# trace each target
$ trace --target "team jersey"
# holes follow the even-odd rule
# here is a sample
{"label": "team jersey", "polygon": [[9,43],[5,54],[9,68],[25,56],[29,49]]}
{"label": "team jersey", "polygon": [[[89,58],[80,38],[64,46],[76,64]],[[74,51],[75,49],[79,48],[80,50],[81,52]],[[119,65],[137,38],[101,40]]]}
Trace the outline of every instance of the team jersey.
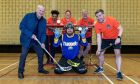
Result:
{"label": "team jersey", "polygon": [[80,47],[80,45],[87,46],[87,41],[83,42],[84,41],[80,40],[80,38],[78,34],[74,34],[72,38],[71,36],[70,39],[66,34],[62,34],[64,35],[60,38],[59,39],[56,43],[54,41],[54,46],[57,47],[61,44],[62,53],[62,57],[63,56],[67,59],[73,59],[78,56]]}
{"label": "team jersey", "polygon": [[101,23],[97,21],[95,24],[95,30],[96,34],[101,34],[103,39],[116,39],[118,36],[119,31],[118,28],[120,24],[116,19],[112,17],[107,17],[106,15],[105,20],[105,22]]}
{"label": "team jersey", "polygon": [[[94,23],[94,19],[93,19],[89,17],[86,19],[83,18],[79,20],[77,24],[81,26],[86,26],[95,24]],[[92,37],[92,28],[89,28],[86,34],[86,38]]]}
{"label": "team jersey", "polygon": [[[57,19],[58,20],[57,18],[54,22],[51,16],[49,19],[48,17],[47,24],[55,25],[59,25],[59,23],[57,23]],[[46,34],[49,35],[54,35],[53,31],[51,29],[47,28],[46,30]],[[53,27],[52,26],[52,28],[53,28]]]}
{"label": "team jersey", "polygon": [[[70,22],[74,25],[76,25],[76,21],[72,16],[68,21],[65,17],[61,19],[61,24],[65,26],[66,25]],[[62,32],[64,35],[65,31],[64,28]]]}

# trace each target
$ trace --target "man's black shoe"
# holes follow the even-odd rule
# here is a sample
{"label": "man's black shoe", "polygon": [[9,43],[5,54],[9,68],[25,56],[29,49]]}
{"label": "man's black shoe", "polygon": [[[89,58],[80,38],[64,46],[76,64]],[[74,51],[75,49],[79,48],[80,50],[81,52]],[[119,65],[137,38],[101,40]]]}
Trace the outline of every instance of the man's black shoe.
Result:
{"label": "man's black shoe", "polygon": [[43,69],[44,70],[38,71],[39,73],[48,74],[49,72],[48,71]]}
{"label": "man's black shoe", "polygon": [[19,79],[23,79],[24,78],[24,74],[22,73],[18,73],[18,77]]}

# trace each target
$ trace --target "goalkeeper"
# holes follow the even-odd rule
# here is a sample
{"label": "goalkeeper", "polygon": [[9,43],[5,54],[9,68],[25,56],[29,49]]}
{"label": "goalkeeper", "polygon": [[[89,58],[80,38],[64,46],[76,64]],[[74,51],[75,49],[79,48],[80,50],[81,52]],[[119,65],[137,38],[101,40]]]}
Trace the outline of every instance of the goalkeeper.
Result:
{"label": "goalkeeper", "polygon": [[[87,70],[84,63],[83,64],[83,60],[82,62],[78,57],[80,46],[80,45],[87,46],[87,42],[85,36],[86,30],[84,29],[81,31],[80,36],[77,34],[75,34],[74,27],[72,23],[68,23],[65,28],[66,28],[66,34],[64,34],[60,35],[60,33],[56,28],[54,31],[55,35],[54,42],[54,46],[57,47],[61,44],[62,52],[62,56],[58,63],[64,68],[68,70],[66,71],[71,71],[73,69],[76,73],[83,74],[87,72]],[[57,65],[55,69],[54,70],[54,72],[57,74],[61,74],[65,72],[63,71],[62,71]]]}

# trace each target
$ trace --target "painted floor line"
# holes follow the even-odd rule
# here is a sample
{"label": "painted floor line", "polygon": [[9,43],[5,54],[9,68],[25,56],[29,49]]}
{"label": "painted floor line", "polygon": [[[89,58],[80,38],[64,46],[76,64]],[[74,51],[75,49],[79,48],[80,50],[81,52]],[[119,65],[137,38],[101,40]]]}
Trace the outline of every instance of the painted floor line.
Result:
{"label": "painted floor line", "polygon": [[[110,84],[114,84],[104,73],[100,73],[109,81]],[[96,66],[93,67],[98,68]]]}
{"label": "painted floor line", "polygon": [[[140,84],[138,82],[133,79],[129,77],[124,74],[123,75],[131,81],[136,84]],[[105,61],[105,64],[114,70],[117,71],[116,69],[107,63]]]}
{"label": "painted floor line", "polygon": [[0,72],[12,66],[16,65],[19,61],[16,62],[0,70]]}

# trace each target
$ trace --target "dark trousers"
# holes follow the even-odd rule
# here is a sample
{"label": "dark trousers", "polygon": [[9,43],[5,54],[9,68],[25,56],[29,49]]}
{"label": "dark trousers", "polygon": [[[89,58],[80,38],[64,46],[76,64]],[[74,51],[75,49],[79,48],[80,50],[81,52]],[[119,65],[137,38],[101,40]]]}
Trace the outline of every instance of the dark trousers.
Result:
{"label": "dark trousers", "polygon": [[[45,44],[46,48],[48,51],[52,56],[53,57],[55,57],[55,47],[53,46],[54,40],[54,35],[46,35],[46,39],[47,37]],[[53,61],[47,53],[45,51],[46,56],[48,60],[49,61],[53,62]]]}
{"label": "dark trousers", "polygon": [[38,58],[38,71],[44,70],[43,69],[43,50],[40,46],[36,41],[32,40],[30,44],[30,47],[28,48],[22,46],[22,52],[20,56],[19,65],[18,71],[19,73],[23,73],[24,71],[25,64],[26,58],[28,54],[29,49],[32,48],[34,49],[37,54]]}

